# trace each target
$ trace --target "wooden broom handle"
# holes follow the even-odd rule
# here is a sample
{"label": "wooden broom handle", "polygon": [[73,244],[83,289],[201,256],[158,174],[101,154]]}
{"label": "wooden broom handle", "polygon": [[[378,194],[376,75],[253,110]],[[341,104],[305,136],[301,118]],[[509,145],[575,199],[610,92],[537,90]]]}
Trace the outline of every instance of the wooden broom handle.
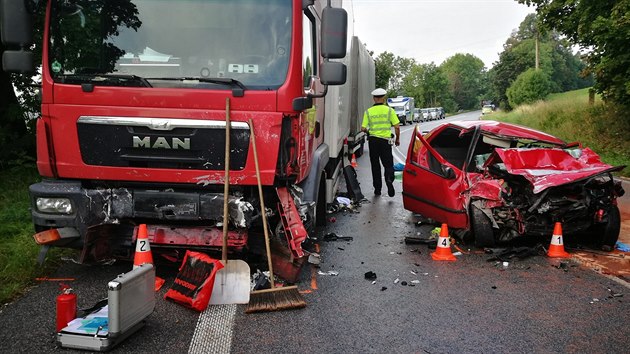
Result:
{"label": "wooden broom handle", "polygon": [[265,207],[262,188],[260,175],[260,171],[257,154],[257,149],[256,145],[254,128],[253,124],[253,120],[250,118],[249,120],[250,132],[253,150],[255,165],[257,180],[259,195],[263,225],[268,264],[269,272],[269,277],[271,285],[271,289],[275,289],[275,282],[273,272],[273,268],[272,264],[267,223]]}
{"label": "wooden broom handle", "polygon": [[226,125],[225,160],[224,190],[223,221],[223,229],[222,252],[222,261],[225,265],[227,262],[227,249],[228,227],[229,220],[228,215],[228,203],[229,183],[230,155],[230,130],[231,126],[230,119],[230,101],[229,96],[226,100]]}

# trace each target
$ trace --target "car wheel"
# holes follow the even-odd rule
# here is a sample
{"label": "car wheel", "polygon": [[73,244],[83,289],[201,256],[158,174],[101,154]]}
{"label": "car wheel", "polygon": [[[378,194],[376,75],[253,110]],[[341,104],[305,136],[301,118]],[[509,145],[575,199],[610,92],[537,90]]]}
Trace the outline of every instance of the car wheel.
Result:
{"label": "car wheel", "polygon": [[479,209],[473,205],[470,209],[471,225],[472,232],[474,237],[475,246],[482,248],[485,247],[493,247],[495,244],[494,234],[491,222],[487,216]]}
{"label": "car wheel", "polygon": [[618,206],[613,205],[607,216],[607,222],[595,225],[594,227],[595,237],[597,237],[597,241],[602,250],[607,251],[612,251],[614,248],[619,236],[621,223],[620,218],[620,212]]}

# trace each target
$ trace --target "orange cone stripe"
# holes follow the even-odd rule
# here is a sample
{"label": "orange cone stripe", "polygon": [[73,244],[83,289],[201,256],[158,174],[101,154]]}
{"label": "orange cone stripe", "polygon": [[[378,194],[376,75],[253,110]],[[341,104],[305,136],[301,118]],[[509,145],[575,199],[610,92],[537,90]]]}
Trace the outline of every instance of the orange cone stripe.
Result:
{"label": "orange cone stripe", "polygon": [[134,268],[146,263],[153,264],[153,260],[147,233],[147,228],[146,224],[141,224],[138,229],[138,233],[135,253],[134,258]]}
{"label": "orange cone stripe", "polygon": [[442,224],[440,232],[440,236],[438,239],[437,247],[435,252],[431,253],[432,260],[443,261],[453,261],[457,260],[451,251],[450,242],[448,234],[448,228],[447,224]]}
{"label": "orange cone stripe", "polygon": [[560,222],[555,222],[554,230],[547,255],[548,257],[557,258],[569,258],[571,257],[569,253],[565,252],[563,244],[562,235],[562,228]]}

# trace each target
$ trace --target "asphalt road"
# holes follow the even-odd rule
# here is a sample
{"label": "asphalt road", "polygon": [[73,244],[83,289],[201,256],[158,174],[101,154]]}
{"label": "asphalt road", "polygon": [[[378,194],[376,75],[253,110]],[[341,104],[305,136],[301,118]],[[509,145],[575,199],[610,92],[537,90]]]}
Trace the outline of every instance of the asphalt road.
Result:
{"label": "asphalt road", "polygon": [[[299,286],[307,303],[304,309],[272,313],[244,314],[245,305],[215,306],[201,315],[164,299],[163,295],[172,283],[176,272],[176,268],[158,265],[157,273],[166,279],[166,284],[157,295],[157,306],[145,327],[112,351],[122,353],[202,353],[254,353],[258,352],[289,353],[301,352],[344,353],[627,353],[630,318],[628,283],[604,276],[571,261],[562,268],[560,261],[541,256],[509,260],[508,266],[489,260],[492,256],[465,245],[457,245],[465,252],[454,262],[434,262],[426,245],[407,245],[404,241],[405,236],[428,236],[433,225],[416,225],[420,218],[405,210],[402,205],[400,180],[395,183],[397,194],[394,198],[372,196],[368,151],[359,160],[358,174],[363,191],[369,201],[361,206],[358,213],[342,211],[329,216],[335,220],[318,232],[308,250],[320,252],[322,261],[318,269],[308,264],[302,270]],[[56,282],[41,282],[16,302],[3,306],[0,312],[0,352],[15,353],[75,352],[56,347],[54,342]],[[87,307],[105,296],[107,282],[119,274],[132,269],[130,264],[83,266],[67,262],[54,276],[74,278],[71,284],[77,291],[80,307]],[[352,241],[324,241],[322,236],[330,232],[353,237]],[[403,127],[403,140],[400,150],[406,151],[411,127]],[[364,274],[369,271],[376,273],[376,281],[365,279]],[[339,275],[320,275],[331,271],[336,271]]]}

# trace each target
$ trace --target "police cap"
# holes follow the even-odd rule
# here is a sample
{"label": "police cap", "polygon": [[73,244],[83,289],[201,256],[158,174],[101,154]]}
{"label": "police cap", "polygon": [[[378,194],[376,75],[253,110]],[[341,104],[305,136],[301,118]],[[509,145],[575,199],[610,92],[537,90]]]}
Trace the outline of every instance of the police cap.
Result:
{"label": "police cap", "polygon": [[385,96],[387,92],[382,88],[377,88],[371,92],[372,96],[380,97],[381,96]]}

